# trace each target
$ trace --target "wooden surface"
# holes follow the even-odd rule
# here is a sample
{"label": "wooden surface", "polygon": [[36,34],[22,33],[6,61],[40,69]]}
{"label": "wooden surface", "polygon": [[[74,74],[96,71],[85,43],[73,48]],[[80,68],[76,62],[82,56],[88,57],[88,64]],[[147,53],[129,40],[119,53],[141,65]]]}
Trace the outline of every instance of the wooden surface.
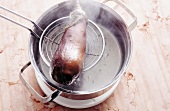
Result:
{"label": "wooden surface", "polygon": [[[88,109],[84,109],[81,111],[170,111],[170,0],[123,0],[124,3],[133,10],[136,15],[138,19],[138,24],[135,30],[132,31],[133,47],[133,52],[132,59],[126,74],[122,78],[120,83],[118,87],[112,95],[105,101],[99,105]],[[70,109],[59,105],[52,109],[45,108],[43,104],[37,101],[27,90],[22,84],[19,78],[19,71],[23,65],[29,61],[28,51],[29,33],[28,31],[9,22],[5,20],[0,18],[0,111],[68,111],[74,111],[74,109]],[[35,22],[41,14],[46,10],[51,7],[55,4],[59,2],[59,0],[0,0],[0,5],[15,11],[25,16],[30,18]],[[36,89],[40,91],[39,87],[36,82],[36,79],[31,77],[35,74],[32,68],[28,70],[29,76],[29,80]],[[19,18],[11,16],[16,20],[21,21]],[[7,14],[0,10],[0,13]]]}

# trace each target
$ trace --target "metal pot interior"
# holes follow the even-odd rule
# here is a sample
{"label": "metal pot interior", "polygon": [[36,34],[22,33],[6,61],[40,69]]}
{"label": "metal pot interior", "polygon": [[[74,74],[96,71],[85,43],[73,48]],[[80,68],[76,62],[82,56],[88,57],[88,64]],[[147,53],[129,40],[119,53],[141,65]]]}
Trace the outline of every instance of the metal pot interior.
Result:
{"label": "metal pot interior", "polygon": [[[50,74],[49,72],[49,68],[43,61],[40,55],[39,50],[39,40],[36,36],[31,36],[30,41],[30,56],[31,62],[37,74],[48,84],[53,87],[65,92],[75,94],[89,94],[100,91],[107,88],[112,85],[122,76],[124,71],[126,68],[130,58],[131,52],[131,43],[130,34],[128,31],[127,27],[121,17],[112,9],[101,3],[94,1],[89,1],[83,0],[85,1],[81,1],[81,4],[82,8],[86,13],[89,19],[91,20],[99,26],[103,33],[106,41],[106,46],[105,51],[101,60],[94,68],[84,74],[81,75],[77,81],[73,84],[68,86],[66,85],[61,85],[57,83],[52,79]],[[61,3],[54,6],[48,10],[41,16],[37,22],[37,23],[41,28],[45,30],[46,27],[51,23],[57,19],[68,16],[70,13],[74,8],[74,3],[71,1],[67,1]],[[41,36],[42,32],[38,30],[35,27],[34,31],[40,36]]]}

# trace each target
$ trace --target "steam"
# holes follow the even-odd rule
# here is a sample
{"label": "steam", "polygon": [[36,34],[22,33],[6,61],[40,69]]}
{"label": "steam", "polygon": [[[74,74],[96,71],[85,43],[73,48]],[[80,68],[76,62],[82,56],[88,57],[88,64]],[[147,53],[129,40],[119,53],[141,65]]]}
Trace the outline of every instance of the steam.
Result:
{"label": "steam", "polygon": [[107,28],[109,28],[113,26],[111,22],[112,20],[113,22],[113,14],[110,14],[113,12],[109,12],[107,9],[108,7],[106,6],[105,8],[104,5],[105,4],[101,3],[102,1],[100,0],[100,3],[99,1],[93,0],[80,0],[80,4],[82,8],[82,10],[84,10],[89,20],[90,20],[98,24],[99,22],[99,24],[107,26]]}
{"label": "steam", "polygon": [[84,4],[86,5],[81,5],[83,10],[85,11],[87,16],[88,16],[89,19],[94,20],[99,16],[100,12],[100,8],[99,7],[101,7],[101,4],[98,4],[98,7],[93,6],[94,5],[94,1],[92,0],[81,0],[80,4]]}
{"label": "steam", "polygon": [[[97,0],[99,1],[93,0],[65,0],[63,3],[65,4],[63,6],[66,8],[63,10],[61,10],[61,13],[65,13],[66,10],[65,9],[67,9],[71,12],[70,13],[75,9],[77,8],[75,7],[80,7],[76,4],[78,3],[79,5],[79,2],[82,9],[86,14],[90,20],[94,20],[98,17],[100,13],[100,8],[98,7],[101,7],[102,3],[100,3],[104,0]],[[60,5],[62,3],[62,2],[61,1]],[[69,16],[69,15],[70,14],[66,15]]]}

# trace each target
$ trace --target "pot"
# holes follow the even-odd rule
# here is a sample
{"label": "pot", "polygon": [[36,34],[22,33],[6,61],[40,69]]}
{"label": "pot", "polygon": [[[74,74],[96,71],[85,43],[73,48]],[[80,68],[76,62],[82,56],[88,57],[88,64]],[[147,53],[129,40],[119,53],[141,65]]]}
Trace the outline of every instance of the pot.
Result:
{"label": "pot", "polygon": [[[31,35],[29,43],[29,50],[30,62],[23,67],[20,72],[20,76],[21,80],[31,93],[34,94],[42,103],[54,102],[61,105],[72,108],[87,108],[98,104],[102,102],[110,96],[113,92],[117,86],[129,63],[132,51],[132,42],[130,33],[135,27],[137,23],[137,20],[135,16],[124,4],[117,0],[110,0],[110,2],[114,2],[128,13],[133,19],[132,23],[129,26],[116,11],[104,4],[96,1],[92,1],[82,0],[80,4],[82,8],[86,13],[88,17],[89,21],[89,27],[96,28],[92,34],[96,34],[97,38],[93,39],[89,39],[89,42],[87,44],[88,49],[93,51],[87,54],[86,53],[85,63],[88,66],[91,62],[88,61],[94,61],[92,67],[88,68],[79,77],[73,84],[69,85],[61,85],[55,82],[52,78],[49,72],[49,66],[47,62],[42,55],[41,51],[43,46],[41,42],[42,35],[47,34],[51,28],[50,27],[59,21],[64,19],[68,17],[70,13],[74,10],[74,1],[65,1],[55,5],[40,16],[36,23],[35,27],[31,31]],[[30,65],[32,65],[36,73],[36,77],[39,84],[44,93],[46,93],[47,97],[43,97],[36,92],[25,79],[23,75],[24,70]],[[89,28],[89,37],[93,31],[91,32]],[[45,48],[49,49],[50,47]]]}

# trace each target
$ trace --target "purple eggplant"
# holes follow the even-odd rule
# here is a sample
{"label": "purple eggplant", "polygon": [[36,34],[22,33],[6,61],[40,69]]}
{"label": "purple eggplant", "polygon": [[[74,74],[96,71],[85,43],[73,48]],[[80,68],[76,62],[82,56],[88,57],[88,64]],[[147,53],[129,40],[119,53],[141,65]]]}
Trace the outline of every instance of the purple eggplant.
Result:
{"label": "purple eggplant", "polygon": [[[67,85],[73,83],[73,82],[82,72],[83,68],[83,64],[85,56],[86,44],[86,33],[87,23],[87,19],[84,15],[78,14],[80,15],[73,15],[77,13],[74,13],[72,16],[70,24],[65,29],[64,33],[62,37],[59,45],[57,48],[55,53],[53,57],[51,66],[52,70],[51,69],[52,78],[57,82],[61,84]],[[76,18],[75,19],[75,20],[72,19]],[[80,17],[75,17],[78,16]]]}

